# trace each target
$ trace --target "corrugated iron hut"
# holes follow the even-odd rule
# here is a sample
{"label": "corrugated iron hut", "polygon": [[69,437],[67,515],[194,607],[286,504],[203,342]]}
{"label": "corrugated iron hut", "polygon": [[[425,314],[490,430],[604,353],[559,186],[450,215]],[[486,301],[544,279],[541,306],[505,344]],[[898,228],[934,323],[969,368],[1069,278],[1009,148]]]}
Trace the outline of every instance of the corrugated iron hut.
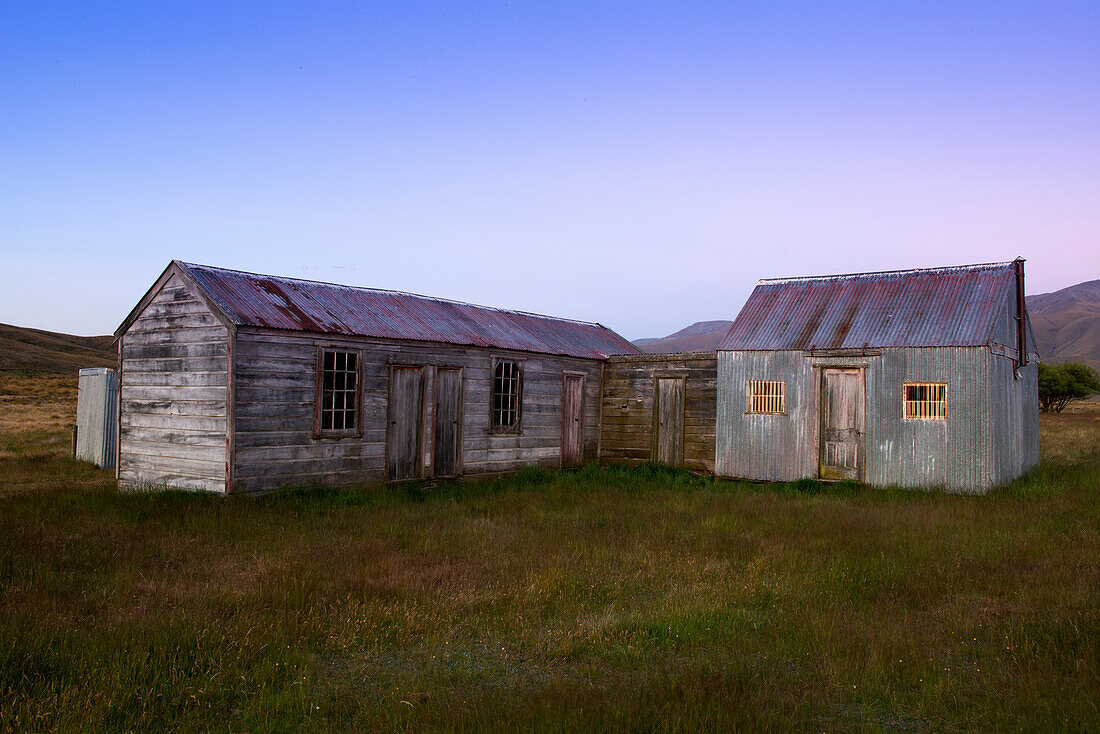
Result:
{"label": "corrugated iron hut", "polygon": [[638,353],[634,345],[600,325],[472,305],[404,293],[265,276],[173,261],[118,329],[120,396],[119,480],[125,485],[164,485],[227,492],[253,492],[309,482],[344,483],[498,473],[529,466],[566,467],[598,456],[602,360],[610,355]]}
{"label": "corrugated iron hut", "polygon": [[717,475],[779,482],[807,478],[850,478],[881,486],[921,487],[980,493],[1019,476],[1039,461],[1036,352],[1025,308],[1023,259],[1012,262],[972,266],[760,281],[718,350]]}
{"label": "corrugated iron hut", "polygon": [[610,357],[604,365],[600,449],[600,459],[634,463],[652,461],[709,473],[714,471],[717,360],[715,352],[703,353],[628,355]]}

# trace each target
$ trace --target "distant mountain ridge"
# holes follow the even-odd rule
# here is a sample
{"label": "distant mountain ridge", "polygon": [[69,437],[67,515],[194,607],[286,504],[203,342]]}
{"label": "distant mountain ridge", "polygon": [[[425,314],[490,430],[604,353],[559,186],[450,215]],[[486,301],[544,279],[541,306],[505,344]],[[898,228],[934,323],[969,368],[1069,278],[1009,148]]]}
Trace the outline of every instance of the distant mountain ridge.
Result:
{"label": "distant mountain ridge", "polygon": [[4,324],[0,324],[0,370],[54,373],[74,373],[81,368],[106,366],[113,367],[118,363],[112,335],[88,337],[83,337]]}

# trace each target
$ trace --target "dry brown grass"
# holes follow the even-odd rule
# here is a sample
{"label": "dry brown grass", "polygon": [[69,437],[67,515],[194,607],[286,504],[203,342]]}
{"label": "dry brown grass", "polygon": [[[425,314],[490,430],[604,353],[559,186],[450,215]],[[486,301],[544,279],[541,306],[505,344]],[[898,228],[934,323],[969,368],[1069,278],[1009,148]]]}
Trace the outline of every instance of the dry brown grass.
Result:
{"label": "dry brown grass", "polygon": [[76,375],[38,375],[0,372],[0,432],[51,431],[67,430],[75,421],[78,379]]}

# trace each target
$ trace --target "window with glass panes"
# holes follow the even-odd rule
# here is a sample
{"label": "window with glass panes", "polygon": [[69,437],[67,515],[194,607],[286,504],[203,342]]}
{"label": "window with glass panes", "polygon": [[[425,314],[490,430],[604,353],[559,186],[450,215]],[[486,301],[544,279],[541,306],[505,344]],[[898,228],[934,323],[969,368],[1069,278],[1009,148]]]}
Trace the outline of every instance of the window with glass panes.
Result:
{"label": "window with glass panes", "polygon": [[356,430],[358,426],[358,354],[352,351],[330,350],[326,349],[323,353],[322,364],[320,424],[321,431],[341,431]]}
{"label": "window with glass panes", "polygon": [[520,369],[519,364],[513,361],[500,360],[495,364],[493,375],[491,401],[491,428],[513,429],[518,427],[520,402]]}

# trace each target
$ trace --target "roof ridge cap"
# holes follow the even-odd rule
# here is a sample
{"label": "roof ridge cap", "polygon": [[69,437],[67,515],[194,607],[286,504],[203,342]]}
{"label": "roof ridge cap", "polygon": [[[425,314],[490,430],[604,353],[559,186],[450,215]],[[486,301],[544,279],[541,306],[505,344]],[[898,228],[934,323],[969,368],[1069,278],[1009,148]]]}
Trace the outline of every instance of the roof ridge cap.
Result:
{"label": "roof ridge cap", "polygon": [[952,271],[968,271],[997,269],[1011,267],[1015,261],[1006,261],[963,265],[917,268],[824,275],[800,276],[772,278],[758,280],[758,285],[850,279],[878,276],[886,276],[931,273],[944,273]]}

